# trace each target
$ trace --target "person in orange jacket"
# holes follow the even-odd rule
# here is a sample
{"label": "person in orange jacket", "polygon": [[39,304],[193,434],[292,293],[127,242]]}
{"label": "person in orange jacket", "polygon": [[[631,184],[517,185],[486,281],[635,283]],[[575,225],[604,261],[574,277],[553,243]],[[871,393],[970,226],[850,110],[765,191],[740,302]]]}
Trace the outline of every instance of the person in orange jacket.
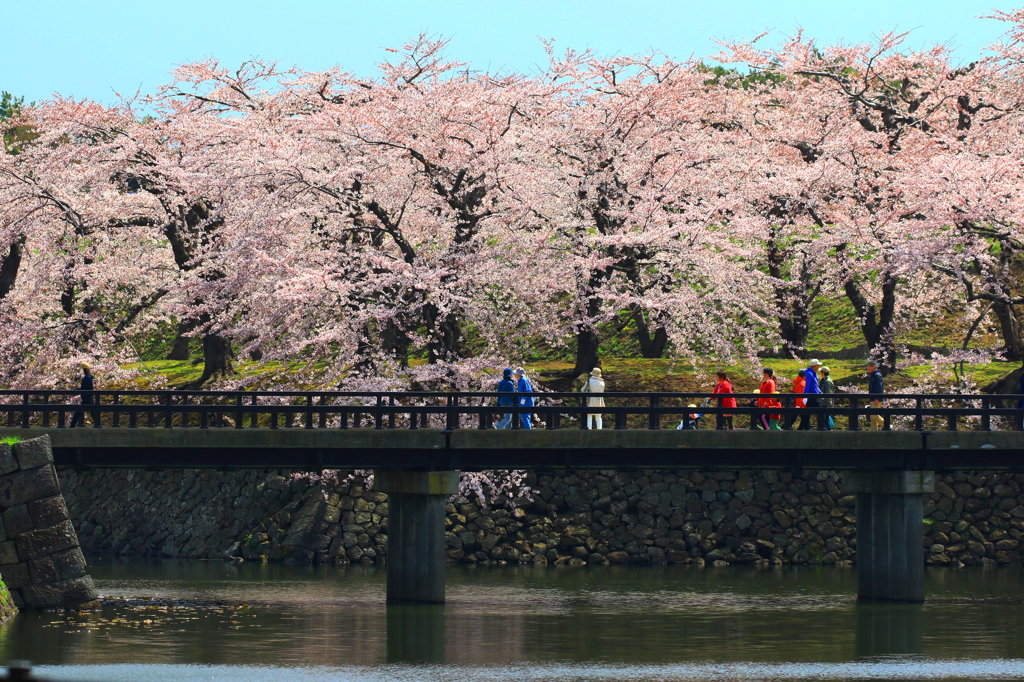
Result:
{"label": "person in orange jacket", "polygon": [[[795,394],[803,394],[806,385],[805,370],[799,370],[797,378],[794,379],[792,385],[792,392]],[[786,419],[787,424],[786,428],[790,430],[798,418],[801,420],[801,425],[803,425],[803,420],[806,419],[806,415],[800,414],[801,415],[793,414]],[[806,407],[806,398],[795,398],[793,401],[793,407],[802,408]]]}

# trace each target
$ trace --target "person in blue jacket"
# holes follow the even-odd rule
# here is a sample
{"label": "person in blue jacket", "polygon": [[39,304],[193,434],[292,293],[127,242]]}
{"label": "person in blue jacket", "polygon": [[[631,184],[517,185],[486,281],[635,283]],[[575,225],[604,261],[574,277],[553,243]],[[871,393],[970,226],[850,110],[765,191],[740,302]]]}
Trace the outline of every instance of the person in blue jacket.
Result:
{"label": "person in blue jacket", "polygon": [[[512,380],[513,371],[510,367],[503,370],[503,379],[498,382],[497,389],[498,393],[509,393],[509,395],[500,395],[497,402],[499,406],[512,406],[516,403],[513,394],[516,390]],[[511,429],[513,413],[509,412],[504,414],[504,416],[496,426],[497,429]]]}
{"label": "person in blue jacket", "polygon": [[[518,400],[520,406],[532,406],[535,404],[532,395],[533,391],[532,386],[525,374],[525,370],[521,367],[517,367],[515,371],[516,383],[516,391],[521,394]],[[531,421],[532,415],[528,412],[520,414],[522,428],[527,430],[532,429]]]}
{"label": "person in blue jacket", "polygon": [[824,417],[821,411],[812,409],[821,407],[821,400],[820,396],[822,392],[819,385],[818,376],[818,369],[821,365],[820,360],[814,359],[810,361],[808,368],[805,370],[805,381],[804,394],[808,396],[806,400],[806,407],[808,411],[800,417],[801,422],[798,430],[809,430],[811,427],[811,416],[816,415],[819,421]]}

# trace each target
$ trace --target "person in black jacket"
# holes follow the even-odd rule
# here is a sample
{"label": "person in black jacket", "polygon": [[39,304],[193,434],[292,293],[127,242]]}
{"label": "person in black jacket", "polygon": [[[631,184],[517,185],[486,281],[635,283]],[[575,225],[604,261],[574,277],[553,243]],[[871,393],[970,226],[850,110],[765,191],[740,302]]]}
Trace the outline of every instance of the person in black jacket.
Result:
{"label": "person in black jacket", "polygon": [[[89,405],[94,403],[94,398],[91,392],[94,390],[94,381],[88,364],[83,363],[81,366],[83,373],[80,386],[81,394],[81,405]],[[80,422],[84,427],[84,410],[79,410],[74,413],[70,426],[72,428],[76,427]],[[97,417],[93,415],[94,422]]]}
{"label": "person in black jacket", "polygon": [[[868,375],[868,393],[872,395],[881,395],[884,393],[883,378],[875,362],[869,360],[866,364]],[[869,416],[873,430],[882,430],[884,427],[884,418],[878,414],[873,414]],[[881,407],[881,398],[873,398],[871,401],[871,406],[876,408]]]}

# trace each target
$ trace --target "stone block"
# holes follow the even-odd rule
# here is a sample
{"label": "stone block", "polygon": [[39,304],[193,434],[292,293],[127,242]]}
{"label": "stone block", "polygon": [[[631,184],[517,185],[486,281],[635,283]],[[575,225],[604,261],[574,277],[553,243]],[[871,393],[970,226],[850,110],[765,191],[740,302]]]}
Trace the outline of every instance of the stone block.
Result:
{"label": "stone block", "polygon": [[4,475],[17,470],[18,464],[11,445],[6,443],[0,443],[0,475]]}
{"label": "stone block", "polygon": [[2,513],[4,529],[12,538],[25,531],[30,530],[35,526],[29,513],[27,505],[23,504],[8,509]]}
{"label": "stone block", "polygon": [[28,511],[35,527],[39,527],[53,525],[69,519],[69,514],[62,495],[55,496],[27,503]]}
{"label": "stone block", "polygon": [[15,541],[11,540],[11,541],[0,542],[0,566],[18,563],[19,559]]}
{"label": "stone block", "polygon": [[48,498],[60,494],[57,478],[53,466],[49,464],[32,469],[14,472],[0,479],[0,509],[5,509],[32,501]]}
{"label": "stone block", "polygon": [[16,608],[21,609],[25,608],[25,602],[20,589],[11,589],[10,592],[13,602]]}
{"label": "stone block", "polygon": [[97,594],[92,580],[88,576],[76,579],[23,587],[22,592],[26,607],[31,608],[72,608],[93,602],[97,599]]}
{"label": "stone block", "polygon": [[56,553],[50,557],[55,565],[57,573],[57,580],[62,581],[83,577],[87,574],[88,568],[86,560],[80,548],[75,548]]}
{"label": "stone block", "polygon": [[40,437],[15,443],[13,447],[15,457],[18,463],[18,468],[24,471],[54,463],[49,436],[45,435]]}
{"label": "stone block", "polygon": [[77,538],[72,525],[70,521],[65,521],[52,526],[31,530],[18,535],[16,540],[19,557],[25,560],[37,559],[58,552],[70,549],[78,546]]}
{"label": "stone block", "polygon": [[49,557],[28,561],[30,576],[33,584],[57,582],[59,580],[56,566],[53,560]]}
{"label": "stone block", "polygon": [[13,589],[20,588],[31,583],[31,576],[27,562],[0,566],[0,574],[8,588]]}

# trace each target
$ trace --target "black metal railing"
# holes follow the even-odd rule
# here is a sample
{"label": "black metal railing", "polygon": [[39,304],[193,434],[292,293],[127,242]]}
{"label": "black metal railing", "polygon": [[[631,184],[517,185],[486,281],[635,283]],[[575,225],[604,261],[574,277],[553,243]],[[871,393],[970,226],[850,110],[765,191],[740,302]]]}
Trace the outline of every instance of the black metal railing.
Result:
{"label": "black metal railing", "polygon": [[[762,414],[778,415],[786,428],[797,428],[795,421],[814,429],[861,430],[876,427],[885,430],[1021,430],[1024,425],[1024,409],[1018,408],[1023,395],[951,394],[891,394],[881,397],[865,394],[842,393],[816,397],[832,404],[797,408],[795,401],[812,396],[793,394],[774,394],[783,407],[758,407],[755,402],[765,397],[760,394],[730,394],[739,407],[720,407],[719,396],[706,393],[603,393],[605,407],[588,407],[586,401],[595,394],[565,393],[532,393],[533,406],[496,404],[499,398],[509,398],[509,393],[481,392],[400,392],[138,391],[0,390],[0,427],[69,427],[76,411],[90,428],[329,428],[346,429],[493,428],[505,414],[512,414],[510,429],[524,429],[521,415],[533,415],[532,428],[559,429],[587,429],[587,415],[604,415],[607,429],[661,429],[683,427],[716,428],[719,415],[733,415],[734,428],[756,428]],[[523,394],[511,394],[517,403]]]}

